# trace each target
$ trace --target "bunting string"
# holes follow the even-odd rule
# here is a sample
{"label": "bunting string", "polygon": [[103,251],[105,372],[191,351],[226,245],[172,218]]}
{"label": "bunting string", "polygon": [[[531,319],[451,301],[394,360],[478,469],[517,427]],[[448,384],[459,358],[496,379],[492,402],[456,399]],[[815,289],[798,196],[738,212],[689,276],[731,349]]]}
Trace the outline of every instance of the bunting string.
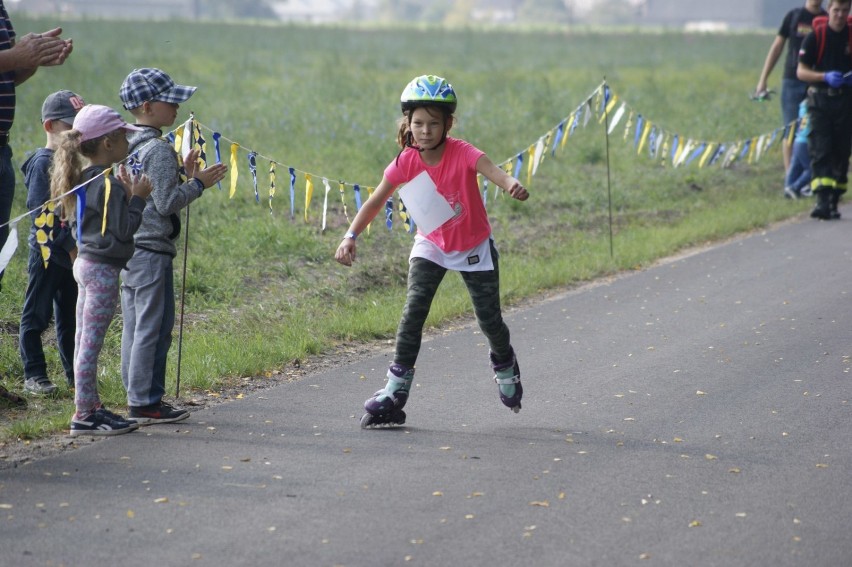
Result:
{"label": "bunting string", "polygon": [[[569,139],[575,135],[578,128],[585,129],[593,117],[600,123],[610,117],[607,134],[613,134],[623,127],[623,141],[632,144],[637,156],[645,156],[659,166],[683,167],[695,164],[700,168],[715,166],[728,168],[737,162],[756,163],[782,140],[791,139],[798,125],[798,120],[765,133],[738,140],[721,141],[699,140],[664,127],[632,107],[604,81],[576,106],[572,112],[522,150],[496,165],[518,179],[523,174],[528,188],[548,153],[552,157],[564,150]],[[375,188],[362,183],[347,182],[338,176],[325,176],[303,170],[248,148],[199,122],[192,114],[187,122],[168,134],[182,158],[191,147],[200,149],[200,164],[207,164],[205,130],[213,141],[216,163],[222,163],[221,145],[227,142],[230,152],[230,171],[229,198],[234,198],[238,189],[239,171],[239,151],[246,151],[256,203],[260,202],[257,159],[269,161],[269,191],[268,206],[270,214],[274,214],[275,178],[277,165],[285,168],[289,174],[289,215],[291,220],[296,219],[298,178],[304,180],[303,220],[307,223],[313,222],[309,213],[313,199],[314,179],[322,179],[324,190],[320,228],[324,232],[328,226],[330,179],[337,179],[343,217],[350,222],[347,204],[349,189],[357,211],[362,207],[363,189],[370,195]],[[385,205],[385,226],[391,231],[396,217],[400,226],[409,233],[414,230],[413,221],[402,203],[396,208],[392,196]],[[22,219],[43,208],[46,204],[12,219],[3,225],[13,227]],[[126,160],[135,174],[141,168],[135,153]],[[487,202],[488,182],[479,176],[483,202]],[[96,177],[72,189],[80,199],[85,194],[84,187]],[[494,187],[495,197],[500,194],[500,187]],[[9,256],[7,243],[2,258]],[[64,195],[50,201],[58,202]],[[0,263],[0,271],[6,267]]]}

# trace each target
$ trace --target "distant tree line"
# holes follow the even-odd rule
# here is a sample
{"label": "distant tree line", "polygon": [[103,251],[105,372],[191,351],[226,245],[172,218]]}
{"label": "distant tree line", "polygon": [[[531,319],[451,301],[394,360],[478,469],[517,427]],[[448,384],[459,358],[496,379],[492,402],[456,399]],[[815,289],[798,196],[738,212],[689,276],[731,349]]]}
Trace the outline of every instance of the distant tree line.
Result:
{"label": "distant tree line", "polygon": [[[384,22],[402,21],[441,24],[463,24],[470,21],[470,15],[476,9],[485,12],[510,9],[515,15],[515,21],[524,22],[577,23],[578,19],[573,8],[573,3],[562,0],[497,0],[490,2],[486,0],[380,0],[374,17]],[[197,14],[204,17],[241,18],[254,18],[261,19],[276,18],[271,5],[275,0],[194,0],[197,6]],[[626,0],[605,0],[600,10],[584,14],[583,22],[600,23],[627,23],[635,21],[636,9]],[[348,9],[341,15],[342,19],[363,20],[368,13],[365,3],[358,0],[354,0]]]}

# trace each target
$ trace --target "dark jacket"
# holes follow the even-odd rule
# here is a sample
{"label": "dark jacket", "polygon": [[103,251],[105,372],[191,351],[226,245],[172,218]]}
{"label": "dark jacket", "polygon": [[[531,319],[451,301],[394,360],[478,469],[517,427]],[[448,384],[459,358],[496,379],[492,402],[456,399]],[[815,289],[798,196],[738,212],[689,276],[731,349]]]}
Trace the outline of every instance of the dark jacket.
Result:
{"label": "dark jacket", "polygon": [[[33,220],[28,240],[30,247],[36,250],[41,250],[36,235],[39,229],[35,222],[43,213],[41,208],[50,198],[50,167],[54,152],[46,148],[40,148],[20,166],[24,177],[24,183],[27,188],[27,198],[26,202],[27,210],[32,211],[31,216]],[[67,269],[71,269],[72,263],[69,251],[73,249],[76,245],[69,225],[60,222],[60,211],[58,203],[53,213],[52,226],[47,223],[40,228],[49,236],[45,246],[50,248],[49,261]]]}
{"label": "dark jacket", "polygon": [[[86,201],[82,221],[82,235],[77,241],[78,256],[94,262],[112,264],[123,268],[134,253],[134,235],[141,224],[143,211],[146,207],[145,199],[133,195],[128,202],[124,185],[114,176],[109,176],[111,188],[107,203],[107,215],[106,230],[102,236],[106,180],[105,176],[96,177],[104,171],[105,166],[93,166],[84,170],[79,183],[98,177],[85,186]],[[75,237],[77,237],[77,212],[71,224]]]}

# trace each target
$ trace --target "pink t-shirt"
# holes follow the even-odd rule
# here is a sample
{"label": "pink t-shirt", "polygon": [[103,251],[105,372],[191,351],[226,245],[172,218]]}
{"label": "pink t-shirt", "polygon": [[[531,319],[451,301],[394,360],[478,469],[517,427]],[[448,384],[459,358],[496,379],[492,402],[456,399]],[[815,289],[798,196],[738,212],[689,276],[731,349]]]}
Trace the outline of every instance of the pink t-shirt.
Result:
{"label": "pink t-shirt", "polygon": [[469,250],[490,236],[491,229],[479,189],[477,178],[476,163],[484,153],[472,145],[459,139],[448,137],[445,142],[445,150],[438,165],[430,166],[424,163],[418,151],[412,148],[405,149],[397,160],[392,161],[385,170],[384,177],[395,187],[407,182],[425,170],[436,185],[438,191],[448,202],[455,212],[455,216],[430,234],[422,236],[435,243],[444,252]]}

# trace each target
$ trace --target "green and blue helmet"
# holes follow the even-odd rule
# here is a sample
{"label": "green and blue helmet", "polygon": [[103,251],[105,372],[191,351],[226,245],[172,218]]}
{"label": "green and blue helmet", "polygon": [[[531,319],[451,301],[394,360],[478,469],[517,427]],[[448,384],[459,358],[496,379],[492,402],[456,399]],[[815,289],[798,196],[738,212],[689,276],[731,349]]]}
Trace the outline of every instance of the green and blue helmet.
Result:
{"label": "green and blue helmet", "polygon": [[414,79],[406,86],[401,95],[400,99],[402,112],[405,112],[424,105],[448,107],[450,113],[455,112],[457,101],[455,92],[451,84],[444,78],[434,75],[422,75]]}

